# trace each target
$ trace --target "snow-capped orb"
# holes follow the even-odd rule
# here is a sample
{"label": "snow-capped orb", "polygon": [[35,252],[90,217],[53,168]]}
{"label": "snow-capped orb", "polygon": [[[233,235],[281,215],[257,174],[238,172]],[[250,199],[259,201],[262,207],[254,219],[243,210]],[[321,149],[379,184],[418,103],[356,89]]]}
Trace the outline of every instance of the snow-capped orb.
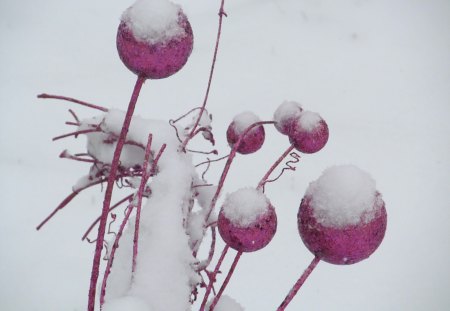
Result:
{"label": "snow-capped orb", "polygon": [[126,66],[132,71],[138,75],[151,79],[158,79],[167,77],[175,73],[181,69],[187,61],[192,51],[193,45],[193,34],[189,21],[179,6],[167,0],[137,0],[134,4],[123,13],[117,35],[117,48],[121,59]]}
{"label": "snow-capped orb", "polygon": [[275,234],[277,225],[277,217],[274,209],[267,197],[259,190],[252,188],[243,188],[228,195],[219,213],[218,222],[219,233],[227,245],[238,251],[249,252],[255,251],[261,249],[269,243]]}
{"label": "snow-capped orb", "polygon": [[298,213],[298,227],[301,238],[309,250],[324,261],[335,264],[352,264],[367,258],[376,250],[383,240],[386,229],[387,219],[385,204],[375,186],[375,182],[369,174],[352,165],[336,166],[326,169],[318,179],[310,184],[302,201]]}
{"label": "snow-capped orb", "polygon": [[303,109],[300,104],[294,101],[284,101],[276,110],[274,114],[275,127],[281,134],[288,135],[294,126],[295,122],[298,120]]}
{"label": "snow-capped orb", "polygon": [[328,140],[329,136],[329,131],[328,127],[326,123],[319,114],[313,112],[307,111],[302,111],[297,121],[293,125],[289,133],[289,137],[290,141],[298,151],[305,153],[314,153],[320,150],[324,147]]}
{"label": "snow-capped orb", "polygon": [[[244,133],[247,128],[253,124],[261,121],[254,113],[249,111],[246,111],[235,116],[232,122],[229,126],[226,134],[229,145],[233,148],[238,141],[241,134]],[[247,154],[252,153],[260,149],[264,142],[265,136],[264,126],[260,125],[253,128],[244,136],[239,145],[237,151],[242,154]]]}
{"label": "snow-capped orb", "polygon": [[[245,309],[235,300],[229,296],[227,295],[222,295],[214,308],[214,311],[244,311]],[[211,299],[206,306],[205,310],[209,310],[210,305],[213,301]]]}

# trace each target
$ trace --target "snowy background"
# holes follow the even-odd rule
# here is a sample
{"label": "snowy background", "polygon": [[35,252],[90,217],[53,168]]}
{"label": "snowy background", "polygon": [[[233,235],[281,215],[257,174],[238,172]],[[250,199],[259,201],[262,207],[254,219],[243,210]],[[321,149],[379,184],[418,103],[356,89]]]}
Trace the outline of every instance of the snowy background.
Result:
{"label": "snowy background", "polygon": [[[450,76],[450,0],[341,0],[227,0],[225,8],[229,16],[224,20],[223,33],[208,109],[214,116],[214,132],[222,155],[228,152],[224,133],[234,114],[251,109],[263,119],[269,119],[282,100],[299,100],[306,109],[319,112],[330,126],[330,141],[319,154],[304,156],[296,172],[286,174],[276,183],[268,185],[266,193],[277,210],[279,222],[275,239],[261,251],[243,256],[226,292],[250,311],[275,309],[313,257],[303,245],[297,233],[296,212],[307,185],[330,165],[352,163],[371,173],[383,195],[388,213],[388,228],[383,244],[369,259],[351,266],[336,266],[321,262],[287,310],[450,310],[450,264]],[[81,117],[89,117],[93,111],[63,102],[37,100],[36,95],[43,92],[67,95],[109,107],[126,108],[136,78],[120,62],[115,47],[115,35],[121,13],[133,1],[0,0],[0,33],[2,40],[0,52],[0,171],[4,173],[0,183],[0,310],[85,310],[93,246],[80,241],[81,235],[99,213],[103,195],[96,188],[78,197],[39,233],[34,228],[70,191],[71,185],[88,170],[86,165],[57,159],[62,150],[82,151],[85,141],[69,139],[52,143],[50,138],[69,131],[63,122],[69,119],[68,108],[74,108]],[[167,120],[201,104],[206,85],[216,32],[219,1],[180,1],[194,29],[194,50],[185,68],[169,79],[146,82],[138,104],[137,115]],[[267,126],[266,144],[257,154],[239,157],[231,169],[225,192],[256,184],[271,164],[288,146],[288,140]],[[207,177],[215,183],[223,164],[216,164]]]}

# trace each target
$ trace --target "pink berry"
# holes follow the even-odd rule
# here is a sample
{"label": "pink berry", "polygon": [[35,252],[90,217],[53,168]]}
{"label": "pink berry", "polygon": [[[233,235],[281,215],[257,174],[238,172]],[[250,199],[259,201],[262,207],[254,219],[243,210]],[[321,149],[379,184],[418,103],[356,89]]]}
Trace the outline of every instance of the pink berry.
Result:
{"label": "pink berry", "polygon": [[329,130],[327,124],[318,114],[311,112],[307,111],[303,111],[297,121],[292,127],[288,134],[290,141],[298,151],[305,153],[314,153],[322,149],[326,144],[328,140],[329,136]]}
{"label": "pink berry", "polygon": [[190,23],[184,13],[180,9],[178,20],[178,25],[184,29],[185,34],[182,36],[176,36],[166,41],[151,43],[137,39],[133,34],[132,30],[128,27],[126,23],[122,21],[119,26],[117,36],[117,47],[119,55],[123,63],[133,72],[138,75],[151,79],[158,79],[165,78],[179,71],[184,66],[192,51],[193,47],[193,34]]}
{"label": "pink berry", "polygon": [[254,222],[246,227],[240,227],[232,223],[229,219],[225,217],[223,213],[219,213],[218,224],[219,232],[225,243],[235,250],[245,252],[252,252],[263,248],[271,241],[276,232],[277,224],[277,217],[274,209],[271,205],[268,212],[262,215]]}
{"label": "pink berry", "polygon": [[[255,123],[261,121],[257,116],[250,112],[245,112],[236,116],[233,121],[229,126],[226,133],[227,137],[228,144],[233,148],[238,141],[240,137],[245,131],[248,127]],[[265,138],[265,131],[263,126],[259,125],[251,129],[243,138],[238,146],[237,151],[242,154],[249,154],[255,152],[260,149],[264,142]]]}
{"label": "pink berry", "polygon": [[247,252],[252,252],[263,248],[271,241],[276,232],[277,226],[277,219],[275,211],[273,207],[263,194],[254,189],[241,189],[230,195],[229,196],[222,207],[218,219],[218,227],[220,235],[227,245],[238,251]]}
{"label": "pink berry", "polygon": [[321,259],[332,264],[345,265],[355,263],[367,258],[378,248],[384,237],[387,224],[387,216],[384,202],[381,197],[380,193],[375,190],[375,182],[368,174],[353,166],[338,166],[327,169],[319,179],[311,183],[301,203],[297,216],[299,233],[304,243],[311,252]]}
{"label": "pink berry", "polygon": [[275,127],[281,134],[287,135],[291,132],[300,116],[300,115],[303,110],[301,106],[297,102],[289,101],[284,101],[277,109],[274,114]]}

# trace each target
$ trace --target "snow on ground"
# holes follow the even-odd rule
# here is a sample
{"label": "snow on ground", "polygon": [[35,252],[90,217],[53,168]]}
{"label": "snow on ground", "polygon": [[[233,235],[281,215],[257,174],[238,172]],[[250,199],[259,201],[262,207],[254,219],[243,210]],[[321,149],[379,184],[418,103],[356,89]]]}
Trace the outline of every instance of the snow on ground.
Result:
{"label": "snow on ground", "polygon": [[[354,164],[371,174],[384,198],[388,214],[388,228],[384,242],[369,259],[351,266],[335,266],[321,262],[287,310],[442,310],[450,308],[450,268],[448,264],[450,253],[450,196],[449,192],[450,144],[450,91],[450,3],[446,0],[379,0],[303,0],[228,0],[217,66],[209,103],[217,146],[223,155],[228,149],[224,133],[233,116],[244,110],[254,111],[262,119],[271,118],[276,108],[285,100],[299,101],[304,109],[318,112],[330,126],[330,138],[326,147],[317,154],[304,156],[295,173],[289,172],[276,183],[267,185],[266,194],[278,212],[278,231],[272,242],[260,252],[243,255],[226,292],[248,310],[274,310],[312,258],[298,236],[296,224],[297,209],[309,182],[318,178],[325,168],[337,164]],[[0,30],[3,47],[0,51],[0,105],[2,112],[0,126],[1,211],[0,230],[0,310],[85,310],[93,246],[79,241],[82,234],[99,212],[103,196],[96,191],[90,191],[77,198],[39,233],[33,229],[63,198],[88,166],[56,158],[62,150],[82,151],[85,141],[72,139],[51,143],[51,137],[67,132],[68,108],[74,108],[82,118],[94,115],[89,109],[50,100],[37,100],[35,96],[42,92],[72,96],[102,105],[125,109],[136,78],[122,65],[115,49],[116,30],[122,13],[133,1],[22,1],[2,0],[0,4]],[[179,0],[190,20],[195,34],[194,51],[185,68],[173,77],[159,81],[147,81],[135,112],[143,117],[167,119],[177,117],[202,102],[214,43],[219,1],[195,1]],[[231,169],[225,193],[257,184],[270,165],[288,146],[288,140],[273,129],[266,128],[266,143],[258,153],[238,157]],[[216,181],[223,164],[215,164],[208,177]],[[224,264],[228,268],[233,255]]]}

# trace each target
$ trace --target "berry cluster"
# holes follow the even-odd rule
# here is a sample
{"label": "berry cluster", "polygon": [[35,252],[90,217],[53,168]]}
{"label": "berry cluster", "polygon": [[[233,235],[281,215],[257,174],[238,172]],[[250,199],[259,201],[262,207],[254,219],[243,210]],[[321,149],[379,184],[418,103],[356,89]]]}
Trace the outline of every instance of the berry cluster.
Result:
{"label": "berry cluster", "polygon": [[[94,311],[97,297],[104,311],[121,310],[187,310],[196,301],[201,288],[205,289],[199,310],[243,310],[241,306],[230,298],[222,295],[242,254],[260,250],[272,240],[277,230],[277,219],[275,208],[265,194],[265,184],[275,181],[287,170],[294,170],[301,157],[296,151],[306,154],[313,154],[323,149],[329,138],[329,128],[324,119],[317,113],[305,110],[297,102],[285,101],[276,110],[272,120],[262,122],[254,113],[246,111],[235,116],[226,132],[226,138],[231,149],[228,155],[194,165],[190,153],[195,152],[187,146],[200,132],[213,146],[215,142],[206,106],[217,55],[223,19],[225,15],[223,0],[219,12],[219,25],[212,66],[203,105],[170,122],[152,121],[132,116],[142,86],[147,79],[163,79],[179,71],[186,63],[193,49],[193,31],[187,18],[179,6],[165,0],[139,0],[123,13],[117,34],[117,50],[125,66],[137,75],[137,80],[126,112],[112,110],[68,97],[44,94],[38,97],[65,100],[102,111],[102,115],[82,121],[69,109],[76,122],[67,122],[78,130],[54,139],[85,134],[88,142],[86,152],[73,155],[65,150],[60,157],[91,163],[89,174],[78,182],[73,191],[38,227],[39,229],[78,194],[89,187],[106,183],[105,195],[101,214],[84,235],[83,240],[98,224],[87,311]],[[385,205],[371,177],[363,171],[351,165],[330,167],[318,180],[311,183],[301,202],[297,217],[299,233],[305,245],[316,256],[277,310],[284,310],[320,260],[335,264],[352,264],[367,258],[377,249],[384,237],[387,221]],[[274,163],[256,186],[239,189],[227,195],[217,215],[215,209],[229,170],[237,154],[246,155],[259,151],[265,140],[265,127],[273,124],[278,132],[288,137],[289,147]],[[208,183],[205,178],[206,171],[199,175],[197,168],[227,159],[219,181],[215,184]],[[213,289],[221,265],[230,248],[237,252],[229,271],[218,292]],[[112,211],[127,202],[120,225],[111,242],[106,237],[117,217]],[[111,205],[112,192],[117,184],[134,191],[115,204]],[[106,265],[100,295],[96,294],[102,252],[105,244],[109,246],[106,251]],[[216,246],[216,227],[225,245],[214,269],[210,269]],[[198,251],[211,229],[211,243],[208,259],[198,260]],[[276,178],[268,179],[289,154],[291,158]],[[195,116],[190,124],[181,126],[176,123],[191,113]],[[159,278],[159,270],[176,274]],[[213,299],[208,301],[211,292],[215,293]],[[163,295],[168,292],[172,293],[169,298]]]}

